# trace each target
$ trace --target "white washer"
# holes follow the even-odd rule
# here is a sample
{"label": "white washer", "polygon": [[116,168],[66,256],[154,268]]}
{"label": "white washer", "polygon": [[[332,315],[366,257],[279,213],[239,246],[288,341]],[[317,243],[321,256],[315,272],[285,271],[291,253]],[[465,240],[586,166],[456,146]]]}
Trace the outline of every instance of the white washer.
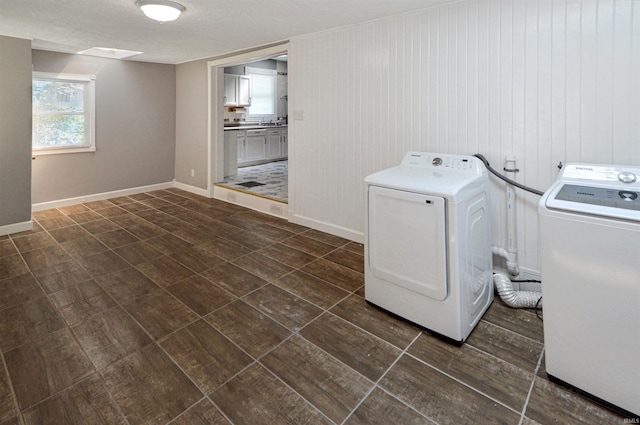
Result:
{"label": "white washer", "polygon": [[479,159],[472,156],[408,152],[399,166],[372,174],[365,179],[366,216],[365,225],[365,298],[369,303],[416,324],[455,343],[464,342],[493,300],[492,260],[488,206],[488,177],[486,169]]}
{"label": "white washer", "polygon": [[625,414],[640,414],[640,314],[640,167],[582,164],[566,164],[556,182],[539,201],[540,240],[546,370],[551,379],[583,391]]}

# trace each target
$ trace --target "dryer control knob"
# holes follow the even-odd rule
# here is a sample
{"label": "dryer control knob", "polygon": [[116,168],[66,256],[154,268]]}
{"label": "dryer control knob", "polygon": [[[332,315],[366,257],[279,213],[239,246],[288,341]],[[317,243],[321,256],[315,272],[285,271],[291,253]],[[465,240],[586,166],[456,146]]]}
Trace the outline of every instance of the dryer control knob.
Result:
{"label": "dryer control knob", "polygon": [[432,164],[435,166],[439,166],[441,165],[443,161],[442,158],[438,157],[437,157],[432,160]]}
{"label": "dryer control knob", "polygon": [[624,183],[631,183],[635,182],[637,178],[635,174],[631,172],[627,171],[625,171],[618,174],[618,180]]}

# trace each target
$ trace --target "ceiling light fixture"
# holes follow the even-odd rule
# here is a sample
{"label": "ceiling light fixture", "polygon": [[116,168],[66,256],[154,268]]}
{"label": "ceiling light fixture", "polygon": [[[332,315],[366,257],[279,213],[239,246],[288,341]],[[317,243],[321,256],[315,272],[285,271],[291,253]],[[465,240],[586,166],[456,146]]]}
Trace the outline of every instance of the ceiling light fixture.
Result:
{"label": "ceiling light fixture", "polygon": [[167,0],[139,0],[135,3],[143,12],[148,17],[157,21],[166,22],[176,20],[180,15],[180,14],[186,10],[184,6],[175,2]]}

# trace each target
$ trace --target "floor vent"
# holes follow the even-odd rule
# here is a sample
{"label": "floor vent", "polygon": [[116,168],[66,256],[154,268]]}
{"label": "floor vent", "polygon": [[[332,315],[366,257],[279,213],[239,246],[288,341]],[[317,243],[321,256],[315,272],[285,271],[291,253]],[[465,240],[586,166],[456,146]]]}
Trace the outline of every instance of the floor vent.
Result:
{"label": "floor vent", "polygon": [[266,184],[253,181],[247,181],[249,182],[239,183],[237,184],[239,185],[248,188],[250,188],[258,186],[263,186]]}

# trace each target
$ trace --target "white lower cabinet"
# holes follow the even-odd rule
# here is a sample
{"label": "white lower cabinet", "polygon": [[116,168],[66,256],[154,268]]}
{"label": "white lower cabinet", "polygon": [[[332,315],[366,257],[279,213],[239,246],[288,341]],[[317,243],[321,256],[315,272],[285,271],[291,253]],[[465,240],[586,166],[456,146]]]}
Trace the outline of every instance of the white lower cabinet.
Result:
{"label": "white lower cabinet", "polygon": [[267,139],[267,159],[271,159],[278,158],[282,157],[281,129],[269,129]]}
{"label": "white lower cabinet", "polygon": [[282,157],[287,158],[288,156],[288,132],[287,128],[282,130],[281,141],[281,153]]}
{"label": "white lower cabinet", "polygon": [[238,135],[236,140],[237,148],[237,162],[240,163],[245,161],[245,153],[246,137],[246,133],[244,132],[238,132]]}
{"label": "white lower cabinet", "polygon": [[238,135],[237,140],[237,160],[238,164],[276,159],[286,159],[288,152],[288,137],[286,128],[278,128],[276,129],[266,129],[246,130],[246,134]]}
{"label": "white lower cabinet", "polygon": [[266,152],[267,130],[260,129],[262,130],[247,130],[246,142],[245,147],[245,161],[256,161],[261,160],[266,158]]}
{"label": "white lower cabinet", "polygon": [[239,161],[240,150],[239,147],[241,146],[240,139],[240,132],[244,135],[244,131],[224,131],[224,161],[223,165],[224,177],[235,175],[237,174],[237,165]]}
{"label": "white lower cabinet", "polygon": [[274,159],[278,158],[285,159],[288,155],[288,130],[285,128],[278,129],[268,129],[267,146],[267,159]]}

